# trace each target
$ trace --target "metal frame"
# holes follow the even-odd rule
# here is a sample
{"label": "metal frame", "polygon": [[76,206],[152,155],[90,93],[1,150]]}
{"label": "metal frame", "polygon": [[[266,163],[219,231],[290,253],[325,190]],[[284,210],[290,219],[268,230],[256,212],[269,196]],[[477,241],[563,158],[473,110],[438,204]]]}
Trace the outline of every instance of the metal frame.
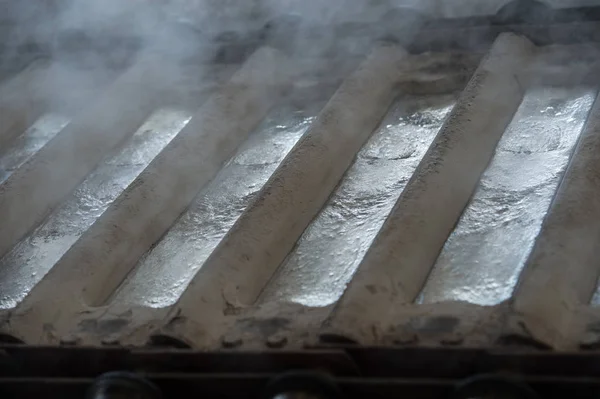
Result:
{"label": "metal frame", "polygon": [[[380,397],[385,398],[409,397],[428,398],[463,397],[463,390],[511,392],[509,397],[521,398],[522,392],[536,393],[544,398],[577,397],[596,397],[600,390],[600,380],[597,376],[600,365],[600,354],[596,352],[566,353],[523,351],[493,351],[469,349],[335,347],[295,351],[267,351],[247,352],[227,351],[210,353],[170,349],[137,349],[115,348],[38,347],[15,345],[1,345],[0,352],[0,393],[10,397],[83,398],[98,376],[117,370],[131,373],[144,378],[157,386],[164,396],[173,398],[194,396],[232,398],[271,398],[279,393],[303,390],[315,396],[333,397],[336,389],[340,397],[351,398]],[[323,379],[331,384],[320,392],[314,392],[324,384]]]}

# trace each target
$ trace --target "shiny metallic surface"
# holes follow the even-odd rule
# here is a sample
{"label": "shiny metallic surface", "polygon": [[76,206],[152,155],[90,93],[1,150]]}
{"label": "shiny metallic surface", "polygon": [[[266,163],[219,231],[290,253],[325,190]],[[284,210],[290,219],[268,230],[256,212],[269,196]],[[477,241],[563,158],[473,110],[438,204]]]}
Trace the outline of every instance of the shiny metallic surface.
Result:
{"label": "shiny metallic surface", "polygon": [[425,286],[418,299],[417,303],[432,303],[446,301],[463,301],[480,305],[495,305],[510,298],[522,269],[529,255],[562,177],[596,95],[596,90],[586,87],[570,88],[534,88],[527,92],[523,101],[498,146],[495,154],[471,200],[441,252]]}
{"label": "shiny metallic surface", "polygon": [[318,102],[305,109],[288,104],[275,108],[257,129],[251,137],[208,186],[202,190],[191,206],[173,226],[163,239],[140,260],[135,270],[116,293],[112,303],[135,304],[158,308],[170,306],[176,302],[194,276],[212,252],[243,212],[286,155],[308,128],[320,109],[322,102]]}
{"label": "shiny metallic surface", "polygon": [[[411,43],[381,27],[375,41],[361,18],[327,26],[330,36],[312,22],[305,24],[286,12],[246,37],[243,31],[226,28],[209,43],[196,40],[196,27],[178,24],[172,32],[192,41],[177,47],[124,42],[132,58],[111,61],[106,72],[94,54],[81,65],[75,60],[43,60],[42,72],[27,75],[2,93],[5,137],[0,152],[0,210],[4,212],[0,259],[0,335],[28,344],[125,347],[170,346],[206,351],[225,349],[244,352],[267,349],[301,351],[308,346],[352,341],[364,346],[491,347],[500,335],[562,350],[596,345],[587,334],[600,320],[600,312],[587,304],[597,276],[594,242],[600,241],[597,171],[600,164],[600,103],[593,106],[599,87],[593,80],[600,58],[598,43],[542,45],[525,34],[501,33],[497,25],[479,46],[445,46],[450,37]],[[125,96],[142,101],[133,114],[112,107]],[[88,47],[87,39],[74,32],[66,36],[69,46]],[[56,84],[64,78],[71,84],[64,95]],[[283,388],[281,396],[312,396]],[[159,95],[139,97],[147,85]],[[256,64],[256,53],[265,55],[264,63]],[[405,49],[386,39],[399,39]],[[600,288],[593,301],[600,305]],[[121,115],[117,122],[107,114]]]}
{"label": "shiny metallic surface", "polygon": [[449,94],[448,95],[402,97],[396,100],[379,127],[359,153],[355,161],[323,209],[306,230],[259,300],[263,303],[274,301],[291,302],[314,307],[328,306],[338,300],[383,223],[454,104],[455,98]]}
{"label": "shiny metallic surface", "polygon": [[600,306],[600,285],[599,283],[590,302],[591,305],[594,306]]}
{"label": "shiny metallic surface", "polygon": [[69,123],[69,118],[58,114],[48,113],[43,115],[28,129],[9,144],[6,148],[2,149],[0,156],[0,184],[2,184],[12,173],[26,162]]}
{"label": "shiny metallic surface", "polygon": [[7,254],[0,261],[0,309],[9,309],[15,307],[44,276],[119,195],[143,170],[187,123],[191,118],[188,113],[171,109],[161,109],[152,114],[149,118],[118,152],[104,160],[98,168],[78,187],[74,193],[39,226],[29,235],[22,240]]}
{"label": "shiny metallic surface", "polygon": [[594,306],[600,306],[600,285],[599,285],[596,290],[591,300],[590,304]]}

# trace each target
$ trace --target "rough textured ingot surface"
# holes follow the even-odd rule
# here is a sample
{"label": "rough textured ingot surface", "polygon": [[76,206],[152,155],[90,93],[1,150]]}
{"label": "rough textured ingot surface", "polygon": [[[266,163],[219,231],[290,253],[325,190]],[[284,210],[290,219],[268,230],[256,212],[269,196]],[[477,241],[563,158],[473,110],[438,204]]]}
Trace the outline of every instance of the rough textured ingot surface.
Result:
{"label": "rough textured ingot surface", "polygon": [[323,209],[307,228],[295,247],[269,284],[260,299],[260,303],[275,302],[291,302],[313,307],[327,306],[338,300],[377,233],[438,131],[455,100],[453,95],[432,95],[428,96],[400,96],[394,103],[379,127],[362,149]]}
{"label": "rough textured ingot surface", "polygon": [[160,79],[154,68],[158,68],[158,64],[143,60],[134,65],[114,82],[110,87],[95,103],[73,120],[51,141],[32,158],[12,174],[0,188],[0,218],[3,222],[0,226],[0,255],[4,254],[29,231],[42,221],[45,216],[69,193],[76,187],[110,150],[135,131],[154,108],[156,88]]}
{"label": "rough textured ingot surface", "polygon": [[15,307],[107,208],[117,197],[188,122],[190,117],[187,113],[170,109],[162,109],[152,114],[151,116],[117,153],[108,157],[84,181],[64,203],[50,214],[36,229],[22,240],[5,255],[0,261],[0,308],[7,309]]}
{"label": "rough textured ingot surface", "polygon": [[[420,291],[438,254],[473,192],[494,151],[496,146],[522,99],[523,90],[518,79],[518,73],[528,60],[534,47],[525,39],[511,34],[501,34],[469,82],[422,161],[417,168],[363,260],[355,276],[335,310],[333,323],[338,323],[340,328],[386,320],[396,306],[412,302]],[[373,309],[387,309],[382,312],[374,312]]]}
{"label": "rough textured ingot surface", "polygon": [[518,110],[499,143],[490,164],[482,176],[478,187],[445,245],[419,298],[418,303],[429,303],[449,301],[464,301],[480,305],[495,305],[510,298],[523,267],[535,242],[548,209],[565,170],[595,97],[595,90],[583,87],[567,88],[551,88],[535,87],[527,91]]}
{"label": "rough textured ingot surface", "polygon": [[16,75],[5,81],[0,84],[0,153],[5,148],[6,144],[29,127],[40,115],[42,111],[35,94],[35,90],[41,82],[48,67],[48,63],[44,61],[38,61],[29,66]]}
{"label": "rough textured ingot surface", "polygon": [[[8,297],[4,305],[10,310],[0,310],[2,333],[13,334],[29,343],[57,343],[62,336],[72,334],[72,343],[78,339],[87,345],[99,345],[101,341],[120,345],[144,345],[157,326],[167,335],[173,333],[193,345],[213,349],[222,344],[219,339],[206,346],[206,334],[214,334],[220,339],[219,332],[233,332],[234,339],[227,342],[241,342],[240,350],[269,347],[273,342],[285,342],[295,349],[310,341],[333,307],[357,267],[368,252],[373,238],[377,241],[380,227],[391,222],[386,220],[392,209],[392,220],[398,205],[403,199],[410,199],[410,190],[414,190],[415,180],[409,178],[411,170],[417,170],[417,175],[431,177],[421,170],[424,167],[435,169],[449,151],[455,162],[443,166],[446,180],[431,178],[436,189],[445,190],[444,185],[457,183],[460,191],[464,170],[460,162],[472,162],[471,153],[462,153],[464,159],[456,155],[457,148],[472,145],[472,135],[463,141],[451,139],[460,133],[443,136],[444,128],[435,140],[433,137],[443,116],[427,119],[434,114],[447,112],[444,106],[435,108],[435,113],[421,105],[440,102],[466,80],[452,80],[444,62],[429,61],[428,55],[422,55],[423,66],[411,56],[410,73],[402,73],[400,80],[401,93],[427,93],[422,104],[411,96],[401,95],[401,100],[394,104],[387,118],[398,118],[402,108],[418,106],[416,114],[408,113],[400,123],[405,129],[399,129],[386,119],[370,140],[365,136],[366,145],[357,145],[357,158],[352,160],[354,154],[346,148],[336,151],[339,145],[344,145],[348,128],[324,143],[328,145],[321,154],[347,156],[349,169],[331,179],[334,181],[323,198],[324,209],[306,207],[304,202],[314,200],[311,196],[320,196],[323,193],[308,190],[299,198],[285,193],[328,184],[330,169],[317,165],[321,170],[311,176],[320,179],[318,184],[301,187],[295,184],[300,180],[294,174],[304,172],[304,164],[296,162],[324,144],[320,141],[300,139],[310,119],[277,123],[271,116],[205,188],[199,189],[198,195],[189,196],[191,205],[181,215],[170,215],[172,221],[165,221],[164,226],[168,225],[162,238],[148,246],[147,242],[134,242],[147,230],[135,224],[147,222],[148,213],[139,213],[121,227],[132,230],[118,233],[133,242],[131,260],[143,252],[143,248],[151,248],[141,260],[130,261],[123,249],[118,255],[104,252],[95,247],[112,249],[115,242],[103,242],[111,236],[98,227],[116,221],[116,216],[95,224],[88,218],[74,218],[77,211],[65,204],[50,215],[60,214],[60,217],[51,217],[56,223],[46,220],[41,228],[31,235],[45,241],[39,246],[47,249],[21,258],[4,267],[0,264],[0,279],[4,269],[13,275],[4,277],[4,281],[22,280],[27,285],[33,285],[52,264],[63,269],[61,273],[52,270],[45,282],[33,290],[23,305],[12,308],[20,294],[8,286],[0,290],[15,297],[11,305]],[[572,125],[580,126],[585,114],[574,109],[589,107],[589,94],[583,89],[581,102],[572,99],[557,101],[563,91],[555,88],[567,80],[549,81],[554,88],[532,89],[532,82],[504,64],[503,69],[483,72],[502,76],[475,75],[485,89],[506,83],[503,79],[514,73],[517,87],[521,81],[528,88],[513,125],[509,126],[496,149],[491,165],[474,186],[474,196],[465,200],[466,211],[458,212],[458,225],[447,230],[457,229],[431,252],[441,249],[444,242],[448,245],[442,252],[449,254],[458,249],[466,250],[459,255],[476,259],[482,252],[470,251],[474,246],[451,246],[460,239],[460,228],[477,230],[477,245],[488,245],[488,229],[503,229],[506,219],[527,223],[506,225],[505,233],[520,231],[519,227],[531,234],[530,238],[539,230],[540,215],[545,212],[572,143],[576,140],[577,129],[571,129]],[[452,287],[443,303],[418,303],[417,306],[402,299],[394,302],[402,288],[390,295],[392,301],[374,301],[368,307],[370,314],[353,319],[359,323],[351,325],[356,332],[360,330],[365,343],[388,344],[393,342],[414,343],[412,339],[418,339],[418,346],[443,344],[489,346],[516,316],[509,311],[511,303],[502,303],[499,306],[479,306],[464,302],[451,301],[456,298]],[[94,185],[99,191],[109,185],[115,189],[93,203],[98,206],[84,207],[89,218],[96,220],[105,209],[121,216],[154,206],[147,203],[154,201],[156,192],[169,185],[153,184],[152,181],[160,178],[172,178],[175,174],[165,166],[161,174],[142,174],[142,178],[135,178],[137,170],[123,180],[121,175],[107,170],[106,178],[98,178],[97,168],[83,186],[92,181],[100,184]],[[275,220],[278,210],[302,204],[292,211],[305,213],[288,220],[283,225],[265,224],[265,219],[249,217],[266,191],[272,194],[285,192],[281,197],[290,201],[273,212]],[[249,249],[256,243],[251,235],[275,225],[273,241],[268,236],[264,247],[256,249],[261,259],[244,259],[249,253],[239,252],[242,262],[220,263],[235,258],[222,255],[233,249],[223,243],[240,241],[241,231],[251,236],[241,249]],[[596,257],[589,242],[584,243],[583,254],[573,254],[589,262],[586,268],[572,270],[583,275],[572,277],[566,284],[584,283],[583,292],[588,288],[598,271],[593,261]],[[427,267],[412,270],[399,280],[407,283],[408,289],[418,291],[423,273],[427,273],[435,261],[420,263]],[[81,301],[80,288],[96,282],[107,285],[89,296],[102,306],[93,308]],[[127,184],[145,186],[147,190],[129,192],[135,196],[115,200],[128,208],[125,211],[109,205]],[[516,135],[515,125],[531,122],[531,126],[545,129],[541,142],[539,137]],[[527,63],[527,56],[516,51],[516,61],[527,65],[527,73],[536,73],[536,67],[547,67],[536,50],[533,63]],[[523,200],[505,211],[506,195],[516,191],[525,196],[534,196],[536,207]],[[119,271],[120,275],[109,275],[110,271],[102,270],[106,259],[115,266],[123,259],[125,266]],[[574,230],[576,234],[590,234],[590,243],[596,238],[594,213],[589,214],[589,228],[583,232]],[[181,99],[181,90],[170,91],[171,96],[161,96],[162,105]],[[521,97],[511,91],[509,98],[483,99],[492,102],[514,101],[516,109]],[[594,211],[594,204],[580,198],[570,199],[586,210]],[[526,239],[505,245],[516,251],[527,249]],[[416,145],[405,136],[418,131],[426,138]],[[591,156],[597,154],[597,144],[586,161],[593,174],[598,168]],[[440,272],[441,259],[431,275],[426,290],[429,290]],[[466,119],[470,116],[464,108],[475,107],[478,112],[478,96],[466,105],[461,102]],[[569,89],[565,95],[577,97],[579,89],[567,82]],[[452,212],[459,207],[456,203],[443,202],[441,206]],[[271,274],[277,267],[266,268],[260,263],[264,260],[280,268],[274,276]],[[277,245],[294,241],[296,246],[282,256],[292,246],[282,249]],[[458,323],[459,326],[451,337],[439,330],[448,330]],[[437,227],[438,217],[432,222],[426,216],[423,225]],[[273,189],[272,184],[282,184],[290,177],[292,182],[280,189]],[[190,282],[179,308],[175,302]],[[393,261],[385,272],[390,271],[392,278],[397,270]],[[485,251],[486,257],[503,255],[500,251]],[[594,177],[588,179],[584,187],[597,186]],[[196,90],[191,90],[184,96],[195,101]],[[437,192],[429,187],[425,197],[436,197]],[[72,221],[74,235],[62,223]],[[122,284],[118,281],[128,270],[133,270]],[[553,303],[546,310],[553,312],[562,304]],[[87,246],[81,247],[76,237],[83,236]],[[356,95],[362,107],[371,103]],[[487,125],[480,130],[479,135],[490,134]],[[453,58],[456,64],[463,65],[463,57]],[[361,87],[354,90],[362,95],[369,91]],[[477,279],[477,273],[469,273],[466,279]],[[442,212],[430,203],[427,210]],[[481,202],[492,205],[485,208],[475,206]],[[129,174],[129,167],[114,169]],[[337,77],[347,76],[334,67]],[[532,81],[543,85],[545,77]],[[435,144],[423,155],[433,138]],[[290,160],[290,153],[303,156]],[[29,275],[33,265],[42,265]],[[252,298],[258,297],[258,306],[252,304]],[[197,65],[189,65],[193,76]],[[271,122],[279,125],[272,129],[267,127]],[[515,190],[503,190],[509,186],[518,186]],[[165,208],[170,206],[159,194]],[[307,221],[308,228],[296,225]],[[448,281],[458,284],[461,277]],[[577,308],[577,311],[592,311],[587,308]],[[499,122],[490,118],[490,126]],[[56,287],[68,287],[69,290],[57,290]],[[586,154],[579,146],[578,155]],[[479,146],[470,152],[481,152]],[[421,156],[430,162],[419,162]],[[581,209],[570,209],[570,212],[581,212]],[[513,283],[506,278],[507,288]],[[375,292],[376,286],[365,287]],[[539,122],[534,115],[538,115],[544,122]],[[280,265],[273,258],[284,260]],[[336,120],[338,115],[326,114]],[[58,259],[64,254],[68,261]],[[485,151],[495,146],[483,146]],[[415,248],[408,247],[407,255]],[[219,268],[227,267],[220,275]],[[301,69],[295,62],[294,70]],[[417,223],[417,234],[422,226]],[[432,244],[426,240],[417,243]],[[110,291],[119,286],[119,292]],[[346,102],[338,105],[345,109]],[[474,70],[470,66],[466,75]],[[517,261],[512,266],[521,267]],[[112,186],[110,181],[119,180]],[[573,287],[567,289],[575,294]],[[549,124],[546,119],[554,118]],[[517,270],[503,270],[517,273]],[[543,103],[548,100],[548,108]]]}
{"label": "rough textured ingot surface", "polygon": [[588,118],[567,170],[551,206],[513,296],[513,307],[517,314],[523,315],[526,328],[536,339],[556,347],[576,345],[570,332],[574,325],[575,310],[580,306],[588,304],[596,288],[600,269],[598,262],[600,251],[598,244],[600,237],[600,189],[600,104],[596,99]]}
{"label": "rough textured ingot surface", "polygon": [[[69,250],[23,302],[19,308],[26,319],[39,322],[37,314],[52,314],[58,308],[61,314],[55,313],[56,317],[48,316],[56,329],[66,328],[76,322],[73,316],[88,306],[101,305],[109,298],[140,258],[168,229],[182,213],[202,187],[211,179],[264,116],[272,104],[276,103],[288,82],[284,57],[276,50],[261,48],[252,55],[229,81],[210,96],[185,127],[129,186],[118,197]],[[39,299],[53,297],[53,303],[47,305]],[[59,285],[70,288],[56,292],[53,288]]]}
{"label": "rough textured ingot surface", "polygon": [[158,243],[142,258],[131,275],[123,284],[110,303],[124,308],[128,305],[139,305],[159,308],[173,305],[204,262],[256,195],[283,159],[308,128],[323,104],[315,101],[301,108],[288,104],[274,108],[236,155],[198,196],[189,208]]}
{"label": "rough textured ingot surface", "polygon": [[[405,52],[397,47],[383,47],[374,51],[351,76],[346,79],[327,104],[306,133],[283,161],[246,211],[210,257],[183,294],[176,307],[192,322],[206,322],[206,314],[212,314],[222,318],[225,309],[252,304],[310,221],[319,211],[351,163],[354,156],[380,122],[393,99]],[[219,331],[215,328],[207,334],[217,335]],[[199,305],[207,309],[199,312]],[[183,333],[195,334],[194,330]]]}
{"label": "rough textured ingot surface", "polygon": [[48,113],[42,115],[38,120],[23,133],[6,144],[0,151],[0,185],[16,170],[34,155],[69,123],[69,118],[58,114]]}

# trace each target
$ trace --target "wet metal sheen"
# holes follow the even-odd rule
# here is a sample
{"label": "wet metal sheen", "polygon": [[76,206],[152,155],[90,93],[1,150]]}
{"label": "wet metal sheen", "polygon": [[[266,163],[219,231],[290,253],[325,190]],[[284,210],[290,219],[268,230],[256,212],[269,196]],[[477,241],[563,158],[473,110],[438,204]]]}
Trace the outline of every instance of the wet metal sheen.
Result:
{"label": "wet metal sheen", "polygon": [[194,202],[156,246],[141,259],[134,271],[117,292],[112,300],[113,304],[135,304],[158,308],[170,306],[176,302],[194,276],[209,256],[243,212],[283,159],[308,128],[321,107],[321,103],[303,110],[287,103],[274,109],[236,155],[198,196]]}
{"label": "wet metal sheen", "polygon": [[2,184],[12,173],[26,162],[55,136],[69,123],[69,119],[62,115],[49,113],[41,116],[32,126],[19,136],[0,153],[0,184]]}
{"label": "wet metal sheen", "polygon": [[43,277],[120,194],[143,170],[152,160],[190,120],[190,116],[185,112],[169,109],[163,109],[154,113],[139,129],[118,153],[108,158],[77,188],[75,192],[38,227],[28,236],[21,241],[6,255],[0,261],[0,309],[7,309],[15,307]]}
{"label": "wet metal sheen", "polygon": [[282,301],[317,307],[330,305],[338,300],[383,223],[435,136],[455,101],[453,95],[439,96],[402,97],[395,101],[382,123],[359,153],[356,159],[323,209],[306,230],[260,299],[261,302]]}
{"label": "wet metal sheen", "polygon": [[527,92],[510,125],[499,143],[495,154],[471,200],[442,250],[423,290],[418,299],[417,303],[432,303],[446,301],[463,301],[480,305],[495,305],[510,298],[519,276],[532,248],[582,129],[595,97],[597,91],[584,87],[566,89],[560,88],[534,88]]}

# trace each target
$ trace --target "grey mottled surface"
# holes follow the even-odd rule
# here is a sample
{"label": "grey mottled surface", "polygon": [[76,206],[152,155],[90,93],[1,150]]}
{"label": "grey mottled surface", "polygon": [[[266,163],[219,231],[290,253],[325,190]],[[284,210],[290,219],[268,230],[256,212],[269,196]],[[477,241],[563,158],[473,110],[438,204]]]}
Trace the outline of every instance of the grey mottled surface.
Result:
{"label": "grey mottled surface", "polygon": [[172,305],[176,302],[194,276],[231,227],[240,216],[289,151],[308,128],[319,110],[319,103],[309,109],[300,110],[291,105],[285,105],[275,108],[257,129],[253,135],[237,154],[199,195],[194,202],[156,246],[141,259],[135,270],[115,294],[113,303],[136,304],[158,308]]}
{"label": "grey mottled surface", "polygon": [[583,87],[567,88],[534,88],[527,92],[523,101],[498,146],[490,164],[484,173],[478,187],[453,232],[448,239],[417,302],[428,303],[457,300],[482,305],[494,305],[510,298],[521,271],[531,250],[561,179],[595,97],[595,90]]}
{"label": "grey mottled surface", "polygon": [[306,230],[291,253],[261,297],[261,302],[284,301],[311,306],[327,306],[339,299],[378,231],[436,134],[454,103],[454,97],[450,95],[439,96],[403,97],[397,99],[379,127],[359,153],[356,159],[323,209]]}
{"label": "grey mottled surface", "polygon": [[0,261],[0,309],[14,308],[94,222],[118,196],[189,121],[189,115],[181,110],[163,109],[154,113],[116,154],[106,159],[76,190],[72,195],[29,235],[22,240],[7,254]]}
{"label": "grey mottled surface", "polygon": [[43,115],[28,129],[23,133],[17,137],[0,152],[0,184],[2,184],[12,173],[26,162],[69,123],[69,119],[67,117],[57,114],[48,113]]}

